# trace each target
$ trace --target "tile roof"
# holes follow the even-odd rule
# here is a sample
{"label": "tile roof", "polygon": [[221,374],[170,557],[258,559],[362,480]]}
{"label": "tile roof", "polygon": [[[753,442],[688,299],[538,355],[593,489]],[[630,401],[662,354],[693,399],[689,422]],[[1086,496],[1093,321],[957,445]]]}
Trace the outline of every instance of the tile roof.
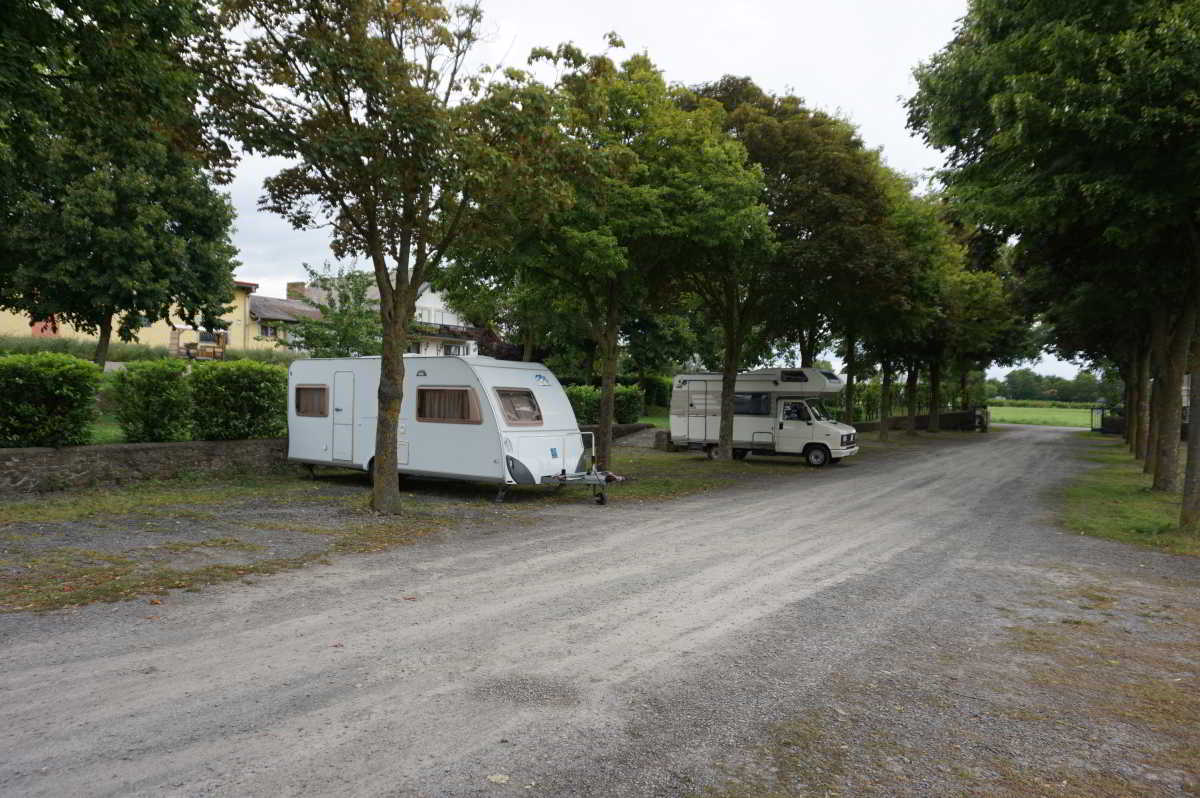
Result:
{"label": "tile roof", "polygon": [[302,301],[262,296],[251,294],[250,299],[250,312],[253,317],[260,320],[295,321],[302,318],[315,319],[320,318],[320,312],[315,308]]}

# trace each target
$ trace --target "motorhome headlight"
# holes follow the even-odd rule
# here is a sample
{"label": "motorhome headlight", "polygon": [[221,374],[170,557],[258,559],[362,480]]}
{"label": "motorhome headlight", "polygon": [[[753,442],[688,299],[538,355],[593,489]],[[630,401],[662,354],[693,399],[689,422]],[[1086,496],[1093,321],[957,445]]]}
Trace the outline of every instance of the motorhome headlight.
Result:
{"label": "motorhome headlight", "polygon": [[841,437],[841,443],[843,447],[846,447],[854,445],[856,438],[856,433],[850,433],[848,434],[843,434]]}
{"label": "motorhome headlight", "polygon": [[534,477],[527,467],[517,459],[511,456],[507,456],[506,461],[510,475],[519,484],[536,484]]}

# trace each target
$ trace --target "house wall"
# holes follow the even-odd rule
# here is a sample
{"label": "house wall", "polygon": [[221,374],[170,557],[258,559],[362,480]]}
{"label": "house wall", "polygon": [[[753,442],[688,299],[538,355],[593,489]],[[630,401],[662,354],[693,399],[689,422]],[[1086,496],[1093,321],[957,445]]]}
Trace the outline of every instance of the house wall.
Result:
{"label": "house wall", "polygon": [[[249,298],[251,291],[250,287],[239,285],[235,287],[231,310],[222,317],[229,325],[229,347],[235,349],[260,348],[272,348],[274,343],[254,341],[254,337],[258,334],[257,325],[249,316]],[[199,341],[199,331],[184,329],[185,323],[177,317],[172,317],[176,330],[172,329],[164,319],[138,331],[137,343],[148,346],[171,347]],[[17,336],[51,335],[44,326],[40,329],[31,327],[29,316],[0,310],[0,335]],[[96,340],[96,336],[78,331],[73,326],[64,323],[59,325],[56,337],[73,339]],[[177,338],[172,336],[173,332],[178,333]]]}

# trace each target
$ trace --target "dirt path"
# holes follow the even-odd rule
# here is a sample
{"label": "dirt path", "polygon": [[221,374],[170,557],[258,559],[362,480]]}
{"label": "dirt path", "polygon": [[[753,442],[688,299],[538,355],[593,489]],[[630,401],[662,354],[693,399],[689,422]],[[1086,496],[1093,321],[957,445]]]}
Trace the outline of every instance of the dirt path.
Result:
{"label": "dirt path", "polygon": [[[739,490],[647,507],[559,505],[522,528],[449,534],[404,549],[202,593],[41,615],[0,615],[0,795],[822,795],[1184,795],[1198,785],[1181,752],[1193,743],[1167,715],[1192,709],[1169,690],[1196,691],[1200,564],[1059,532],[1052,526],[1050,490],[1083,464],[1073,432],[1048,428],[1009,428],[985,437],[962,435],[829,468],[794,490]],[[1166,690],[1146,697],[1158,714],[1133,717],[1109,710],[1100,695],[1125,695],[1113,684]]]}

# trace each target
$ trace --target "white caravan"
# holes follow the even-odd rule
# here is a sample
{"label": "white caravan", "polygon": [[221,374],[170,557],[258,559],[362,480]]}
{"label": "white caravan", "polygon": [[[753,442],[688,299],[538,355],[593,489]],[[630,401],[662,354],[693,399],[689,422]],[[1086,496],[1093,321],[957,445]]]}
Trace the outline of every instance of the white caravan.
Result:
{"label": "white caravan", "polygon": [[[819,398],[840,392],[845,385],[835,372],[812,368],[786,369],[775,368],[739,374],[735,384],[733,437],[734,457],[740,459],[751,453],[758,455],[802,455],[811,466],[822,466],[859,453],[854,427],[832,420],[820,404]],[[670,430],[672,443],[713,453],[719,437],[722,379],[720,373],[679,374],[674,378],[670,410]]]}
{"label": "white caravan", "polygon": [[[555,375],[542,364],[499,360],[489,357],[428,356],[406,355],[402,405],[399,419],[397,453],[399,473],[500,484],[499,501],[508,485],[590,483],[599,503],[606,503],[605,474],[589,469],[590,446],[586,448],[571,405]],[[380,357],[295,360],[289,367],[288,458],[291,462],[348,467],[372,473],[376,441],[377,395],[381,366]]]}

